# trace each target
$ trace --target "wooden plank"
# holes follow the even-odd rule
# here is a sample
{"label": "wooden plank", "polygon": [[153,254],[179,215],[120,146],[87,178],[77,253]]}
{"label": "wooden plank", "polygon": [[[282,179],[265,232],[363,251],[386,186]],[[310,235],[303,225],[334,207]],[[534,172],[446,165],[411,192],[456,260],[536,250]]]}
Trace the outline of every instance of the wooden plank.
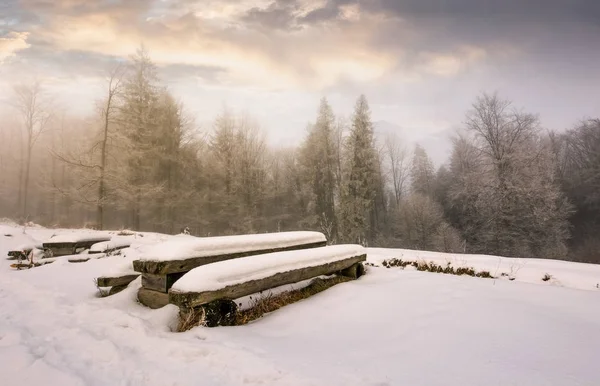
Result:
{"label": "wooden plank", "polygon": [[326,246],[326,242],[319,242],[317,243],[303,244],[280,248],[261,250],[257,250],[238,253],[202,257],[186,259],[165,261],[153,261],[137,260],[133,261],[133,269],[138,272],[159,275],[163,275],[175,273],[183,273],[188,272],[194,268],[204,265],[227,260],[268,253],[295,250],[299,250]]}
{"label": "wooden plank", "polygon": [[350,267],[343,270],[338,274],[341,276],[350,277],[348,278],[356,279],[363,275],[365,271],[364,267],[362,263],[356,263]]}
{"label": "wooden plank", "polygon": [[161,292],[166,293],[168,289],[167,286],[167,275],[158,275],[143,273],[142,276],[142,286],[147,289]]}
{"label": "wooden plank", "polygon": [[72,258],[68,259],[68,262],[71,263],[82,263],[86,262],[90,260],[90,257],[75,257],[77,258]]}
{"label": "wooden plank", "polygon": [[123,285],[119,286],[115,286],[111,287],[110,292],[109,290],[108,296],[110,296],[120,292],[127,288],[127,285]]}
{"label": "wooden plank", "polygon": [[75,254],[75,244],[58,246],[48,245],[44,244],[44,249],[48,249],[52,252],[52,256],[55,257],[71,255]]}
{"label": "wooden plank", "polygon": [[100,287],[109,287],[127,285],[137,278],[140,274],[125,274],[121,276],[105,277],[101,277],[97,278],[97,285]]}
{"label": "wooden plank", "polygon": [[276,274],[272,276],[265,278],[225,287],[218,290],[199,292],[177,292],[172,289],[169,290],[169,302],[177,305],[182,308],[192,308],[207,304],[213,301],[222,299],[233,300],[245,296],[257,293],[269,289],[306,280],[323,275],[329,275],[338,273],[360,262],[366,261],[366,255],[360,255],[333,262],[311,267],[302,268]]}
{"label": "wooden plank", "polygon": [[142,286],[145,288],[165,293],[169,292],[168,291],[178,279],[182,277],[186,273],[178,273],[162,275],[157,275],[145,273],[142,274]]}
{"label": "wooden plank", "polygon": [[138,291],[138,299],[140,303],[152,309],[156,309],[161,308],[169,304],[169,295],[165,293],[160,292],[151,290],[141,287]]}

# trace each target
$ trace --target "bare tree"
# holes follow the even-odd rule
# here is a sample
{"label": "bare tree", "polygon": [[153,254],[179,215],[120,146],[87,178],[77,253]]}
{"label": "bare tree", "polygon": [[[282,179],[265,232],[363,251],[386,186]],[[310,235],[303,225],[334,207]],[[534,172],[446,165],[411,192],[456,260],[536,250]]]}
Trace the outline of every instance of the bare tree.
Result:
{"label": "bare tree", "polygon": [[44,98],[42,85],[39,80],[35,80],[28,84],[23,84],[15,85],[13,89],[14,97],[13,105],[19,112],[23,121],[25,135],[25,139],[24,143],[25,149],[24,159],[22,161],[21,173],[22,177],[18,201],[21,212],[23,218],[27,218],[29,181],[30,177],[32,153],[34,146],[44,130],[49,119],[50,115],[46,108]]}
{"label": "bare tree", "polygon": [[[118,100],[122,87],[126,67],[119,63],[107,72],[105,87],[106,87],[106,95],[104,99],[98,102],[98,109],[100,120],[100,130],[93,129],[93,133],[97,130],[98,136],[94,135],[97,139],[91,142],[79,141],[82,146],[75,149],[71,146],[67,149],[62,149],[61,152],[53,150],[54,158],[58,159],[74,171],[79,171],[78,186],[71,186],[69,190],[59,186],[53,181],[54,189],[82,204],[96,207],[96,215],[95,228],[104,229],[104,212],[107,196],[107,168],[110,134],[109,128],[115,122],[118,105]],[[100,153],[98,156],[98,148]]]}
{"label": "bare tree", "polygon": [[566,251],[565,242],[569,236],[567,219],[572,209],[557,184],[555,160],[549,142],[542,139],[540,127],[536,116],[513,109],[509,101],[500,99],[497,95],[485,94],[478,98],[467,116],[466,125],[469,133],[473,135],[472,145],[465,141],[455,143],[455,153],[453,157],[455,204],[464,205],[460,216],[469,219],[470,228],[462,227],[463,235],[474,244],[476,252],[492,253],[508,256],[543,257],[563,257]]}
{"label": "bare tree", "polygon": [[399,137],[393,133],[387,136],[385,143],[385,151],[389,164],[389,168],[396,206],[397,208],[399,205],[406,188],[406,182],[409,176],[410,166],[407,157],[407,151],[401,144]]}
{"label": "bare tree", "polygon": [[103,229],[104,208],[106,197],[106,176],[108,149],[109,128],[117,111],[118,98],[122,90],[123,78],[125,71],[125,67],[121,65],[117,65],[109,71],[106,83],[106,97],[103,104],[99,107],[102,118],[103,131],[101,141],[101,149],[100,174],[98,184],[98,196],[96,216],[96,222],[99,229]]}

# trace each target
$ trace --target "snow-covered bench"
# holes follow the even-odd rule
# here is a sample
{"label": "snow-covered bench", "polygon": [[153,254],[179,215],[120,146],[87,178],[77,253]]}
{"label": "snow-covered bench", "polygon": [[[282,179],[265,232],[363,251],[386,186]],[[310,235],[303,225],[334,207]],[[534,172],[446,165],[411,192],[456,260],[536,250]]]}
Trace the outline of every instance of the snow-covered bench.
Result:
{"label": "snow-covered bench", "polygon": [[321,276],[337,274],[354,278],[360,277],[364,272],[362,262],[366,260],[366,249],[359,245],[338,245],[306,250],[271,253],[234,261],[225,261],[195,268],[178,280],[169,291],[169,302],[178,306],[183,310],[187,310],[208,305],[216,301],[230,301],[284,285],[296,283]]}
{"label": "snow-covered bench", "polygon": [[49,257],[65,256],[77,254],[97,243],[108,241],[112,238],[106,235],[93,234],[87,233],[68,233],[55,236],[44,242],[43,247],[46,251],[50,251]]}
{"label": "snow-covered bench", "polygon": [[116,240],[112,239],[114,240],[105,241],[93,244],[89,249],[86,254],[78,254],[73,256],[68,259],[69,262],[74,263],[79,263],[86,262],[92,259],[97,259],[105,257],[111,255],[113,252],[130,247],[132,243],[131,240]]}
{"label": "snow-covered bench", "polygon": [[8,260],[16,260],[20,259],[25,261],[33,250],[43,250],[43,245],[35,243],[37,244],[24,244],[19,246],[13,250],[8,252]]}
{"label": "snow-covered bench", "polygon": [[132,243],[132,239],[122,238],[118,238],[116,239],[112,239],[108,241],[101,242],[93,244],[90,248],[89,251],[90,254],[105,253],[110,253],[118,250],[123,249],[130,247]]}
{"label": "snow-covered bench", "polygon": [[126,288],[130,283],[139,277],[139,273],[123,272],[124,273],[98,277],[96,280],[97,287],[105,288],[110,287],[110,291],[107,295],[111,295],[119,292]]}
{"label": "snow-covered bench", "polygon": [[133,262],[133,269],[142,274],[142,287],[137,294],[141,303],[153,308],[160,308],[168,303],[168,291],[176,281],[188,272],[197,267],[217,262],[274,252],[322,247],[326,245],[326,238],[321,232],[281,232],[277,233],[200,238],[187,235],[179,235],[154,247],[146,253],[142,254],[139,259]]}

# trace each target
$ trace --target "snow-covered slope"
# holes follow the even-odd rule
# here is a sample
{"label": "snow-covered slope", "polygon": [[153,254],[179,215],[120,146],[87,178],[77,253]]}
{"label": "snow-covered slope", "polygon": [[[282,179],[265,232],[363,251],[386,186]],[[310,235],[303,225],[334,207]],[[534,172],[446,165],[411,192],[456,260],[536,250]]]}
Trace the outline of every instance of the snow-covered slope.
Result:
{"label": "snow-covered slope", "polygon": [[[304,301],[287,306],[247,326],[208,329],[197,328],[185,333],[170,332],[176,322],[177,310],[173,305],[153,312],[134,302],[140,278],[126,290],[108,298],[97,298],[93,280],[99,273],[127,263],[159,241],[169,240],[171,236],[144,233],[135,235],[131,248],[123,249],[123,255],[75,264],[60,259],[52,264],[24,271],[11,270],[3,256],[14,246],[47,238],[62,230],[29,229],[26,236],[17,226],[0,226],[0,385],[111,385],[380,385],[527,385],[598,385],[598,360],[600,353],[600,290],[587,284],[600,279],[596,266],[550,261],[537,261],[538,266],[528,274],[535,261],[528,262],[517,272],[515,281],[486,279],[373,267],[359,280],[338,285]],[[421,252],[369,249],[369,260],[376,264],[384,258],[394,257],[406,260],[452,258],[494,273],[499,258],[430,254]],[[545,283],[538,279],[539,272],[552,274],[560,283]],[[499,272],[511,267],[500,262]]]}
{"label": "snow-covered slope", "polygon": [[433,262],[444,267],[448,262],[454,267],[471,267],[478,271],[488,271],[492,276],[506,280],[513,279],[517,281],[530,283],[543,284],[542,279],[547,274],[550,278],[545,285],[560,286],[579,289],[596,290],[600,291],[600,265],[569,262],[568,261],[501,257],[497,256],[453,254],[397,249],[369,248],[369,262],[379,264],[384,260],[394,258],[410,261],[423,262]]}

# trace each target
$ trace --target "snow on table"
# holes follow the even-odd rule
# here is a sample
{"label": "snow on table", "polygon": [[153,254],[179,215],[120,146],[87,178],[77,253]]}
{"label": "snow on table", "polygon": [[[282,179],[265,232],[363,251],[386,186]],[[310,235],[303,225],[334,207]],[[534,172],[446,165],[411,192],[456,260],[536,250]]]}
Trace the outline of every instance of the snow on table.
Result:
{"label": "snow on table", "polygon": [[15,251],[30,251],[34,249],[43,249],[43,248],[42,244],[38,243],[24,243],[26,244],[22,244],[13,249]]}
{"label": "snow on table", "polygon": [[72,233],[67,233],[56,235],[45,241],[44,244],[74,243],[95,242],[102,242],[111,240],[110,236],[102,234],[88,232],[84,233],[74,232]]}
{"label": "snow on table", "polygon": [[178,235],[169,240],[154,246],[139,257],[140,261],[163,261],[182,260],[210,256],[222,255],[255,251],[285,248],[302,245],[325,243],[327,238],[320,232],[297,231],[299,232],[285,232],[261,234],[226,236],[200,238],[187,235]]}
{"label": "snow on table", "polygon": [[265,279],[278,273],[288,272],[293,270],[323,265],[358,256],[366,255],[366,249],[359,245],[336,245],[312,249],[278,252],[254,256],[250,259],[242,259],[228,260],[195,268],[174,283],[172,290],[176,292],[196,292],[213,291],[226,287],[255,280]]}

